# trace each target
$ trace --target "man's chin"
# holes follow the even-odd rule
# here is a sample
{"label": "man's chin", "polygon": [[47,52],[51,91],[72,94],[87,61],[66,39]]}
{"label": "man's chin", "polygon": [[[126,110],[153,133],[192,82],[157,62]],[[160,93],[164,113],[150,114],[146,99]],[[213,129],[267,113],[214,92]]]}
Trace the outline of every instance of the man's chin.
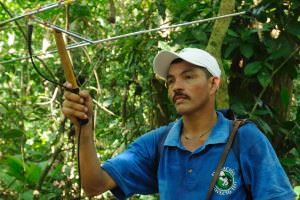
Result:
{"label": "man's chin", "polygon": [[189,111],[187,109],[182,107],[183,106],[176,106],[176,110],[178,114],[182,116],[183,115],[184,115]]}

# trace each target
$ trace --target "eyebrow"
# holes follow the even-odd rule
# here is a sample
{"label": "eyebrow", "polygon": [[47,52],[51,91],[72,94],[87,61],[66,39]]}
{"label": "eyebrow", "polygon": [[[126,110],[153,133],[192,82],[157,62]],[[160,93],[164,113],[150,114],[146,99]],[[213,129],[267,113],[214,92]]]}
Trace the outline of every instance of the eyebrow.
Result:
{"label": "eyebrow", "polygon": [[187,69],[183,71],[180,73],[181,75],[189,72],[193,72],[195,68],[193,67],[188,69]]}
{"label": "eyebrow", "polygon": [[[180,75],[182,75],[189,72],[193,72],[195,68],[193,67],[188,69],[187,69],[181,72]],[[166,80],[170,79],[168,78],[172,78],[175,76],[168,74],[167,75]]]}

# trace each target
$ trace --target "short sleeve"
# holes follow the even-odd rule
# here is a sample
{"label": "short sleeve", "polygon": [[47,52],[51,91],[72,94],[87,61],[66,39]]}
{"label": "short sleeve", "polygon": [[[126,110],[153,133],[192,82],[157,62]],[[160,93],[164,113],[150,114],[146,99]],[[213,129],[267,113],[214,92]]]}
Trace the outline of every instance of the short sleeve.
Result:
{"label": "short sleeve", "polygon": [[245,184],[250,186],[251,191],[253,199],[269,199],[276,200],[278,199],[291,200],[295,198],[295,194],[293,190],[286,174],[278,159],[278,158],[272,146],[268,140],[265,136],[253,123],[248,123],[241,127],[238,134],[240,142],[241,147],[240,152],[240,160]]}
{"label": "short sleeve", "polygon": [[114,180],[117,183],[118,187],[113,189],[112,192],[118,199],[124,199],[133,195],[134,194],[152,194],[158,192],[157,175],[156,169],[154,165],[157,148],[156,146],[160,135],[165,129],[165,127],[160,128],[145,134],[139,138],[128,147],[125,151],[113,158],[105,162],[102,167]]}

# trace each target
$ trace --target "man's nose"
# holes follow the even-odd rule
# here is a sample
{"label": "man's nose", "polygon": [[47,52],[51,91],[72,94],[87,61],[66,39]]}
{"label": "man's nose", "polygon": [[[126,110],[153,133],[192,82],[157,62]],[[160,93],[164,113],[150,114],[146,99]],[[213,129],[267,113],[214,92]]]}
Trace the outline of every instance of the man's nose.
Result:
{"label": "man's nose", "polygon": [[173,85],[172,84],[172,89],[173,91],[182,90],[183,88],[183,84],[182,80],[178,79],[175,79]]}

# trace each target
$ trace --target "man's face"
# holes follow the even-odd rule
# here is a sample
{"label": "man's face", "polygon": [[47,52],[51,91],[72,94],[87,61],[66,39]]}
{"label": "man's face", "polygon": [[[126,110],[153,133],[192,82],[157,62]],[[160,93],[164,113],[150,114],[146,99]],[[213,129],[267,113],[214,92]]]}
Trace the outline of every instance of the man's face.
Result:
{"label": "man's face", "polygon": [[219,78],[213,77],[207,78],[205,72],[200,68],[192,64],[185,61],[182,62],[171,64],[169,70],[167,77],[168,93],[170,98],[174,104],[177,111],[180,115],[186,115],[191,114],[195,112],[200,111],[204,108],[214,103],[211,96],[214,96],[218,86],[219,82]]}

